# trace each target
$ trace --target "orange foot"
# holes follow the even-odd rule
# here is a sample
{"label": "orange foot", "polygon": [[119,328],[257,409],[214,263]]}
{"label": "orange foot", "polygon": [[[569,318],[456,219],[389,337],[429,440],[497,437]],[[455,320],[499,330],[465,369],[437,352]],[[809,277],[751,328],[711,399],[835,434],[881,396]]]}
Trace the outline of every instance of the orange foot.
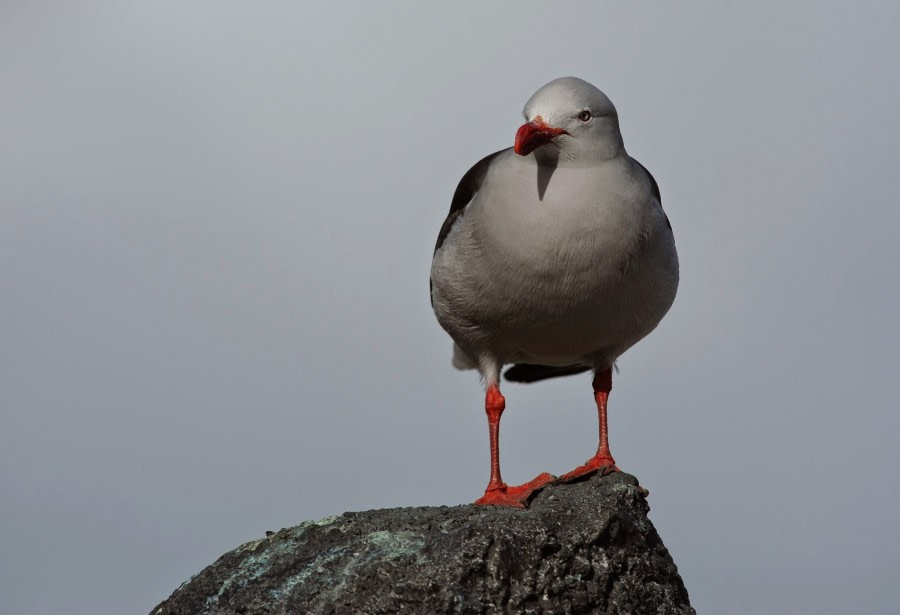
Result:
{"label": "orange foot", "polygon": [[603,475],[621,471],[615,464],[615,462],[611,455],[606,454],[604,455],[596,455],[584,464],[565,474],[559,480],[560,483],[570,483],[582,478],[590,476],[596,473]]}
{"label": "orange foot", "polygon": [[527,483],[516,486],[507,486],[505,483],[498,487],[488,489],[482,497],[475,501],[475,505],[482,505],[505,506],[519,508],[526,508],[531,497],[546,486],[556,481],[556,477],[545,472]]}

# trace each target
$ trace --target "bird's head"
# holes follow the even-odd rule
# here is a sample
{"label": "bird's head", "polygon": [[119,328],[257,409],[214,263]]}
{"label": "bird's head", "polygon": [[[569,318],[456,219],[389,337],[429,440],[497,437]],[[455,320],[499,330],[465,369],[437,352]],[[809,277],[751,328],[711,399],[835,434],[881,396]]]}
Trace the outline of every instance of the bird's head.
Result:
{"label": "bird's head", "polygon": [[624,150],[616,109],[604,93],[586,81],[573,77],[564,77],[553,80],[536,91],[526,104],[523,113],[527,122],[520,127],[516,135],[514,149],[517,154],[525,156],[544,146],[557,147],[560,161],[588,164],[613,158]]}

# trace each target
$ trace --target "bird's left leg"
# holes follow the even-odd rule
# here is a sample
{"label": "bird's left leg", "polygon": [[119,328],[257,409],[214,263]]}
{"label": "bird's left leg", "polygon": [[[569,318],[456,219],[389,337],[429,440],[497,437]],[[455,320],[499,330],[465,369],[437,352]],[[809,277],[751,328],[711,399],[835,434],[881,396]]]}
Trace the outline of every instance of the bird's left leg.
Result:
{"label": "bird's left leg", "polygon": [[612,387],[612,376],[611,367],[596,373],[592,384],[598,412],[599,430],[599,443],[597,453],[583,465],[576,468],[561,477],[561,482],[570,482],[597,472],[604,474],[621,471],[616,465],[610,451],[608,439],[607,410],[608,397]]}
{"label": "bird's left leg", "polygon": [[491,468],[490,480],[483,496],[476,501],[475,505],[493,505],[525,508],[528,501],[534,493],[555,480],[554,476],[544,472],[531,481],[522,485],[510,486],[503,482],[500,474],[499,451],[499,426],[500,418],[505,408],[505,399],[499,389],[499,369],[495,370],[485,370],[487,386],[485,404],[485,409],[488,419],[490,446]]}

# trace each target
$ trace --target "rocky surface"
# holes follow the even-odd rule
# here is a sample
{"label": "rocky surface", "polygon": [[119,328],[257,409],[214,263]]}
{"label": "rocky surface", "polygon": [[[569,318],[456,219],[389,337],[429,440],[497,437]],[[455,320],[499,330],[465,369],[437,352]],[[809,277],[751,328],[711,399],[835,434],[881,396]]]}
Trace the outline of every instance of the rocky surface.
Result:
{"label": "rocky surface", "polygon": [[694,613],[676,567],[649,519],[645,493],[632,475],[617,473],[567,485],[552,485],[537,495],[527,510],[474,506],[403,508],[350,513],[282,530],[236,548],[178,588],[171,597],[152,610],[152,615],[245,614],[543,613],[674,614]]}

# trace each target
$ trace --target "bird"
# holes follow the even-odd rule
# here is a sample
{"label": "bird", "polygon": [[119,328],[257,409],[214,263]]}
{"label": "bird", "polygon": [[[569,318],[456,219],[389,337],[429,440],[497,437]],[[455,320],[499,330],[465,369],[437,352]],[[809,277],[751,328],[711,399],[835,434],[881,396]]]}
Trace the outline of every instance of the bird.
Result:
{"label": "bird", "polygon": [[[525,122],[516,132],[513,146],[485,156],[464,174],[453,195],[450,210],[437,236],[430,274],[431,303],[438,322],[453,340],[452,364],[459,369],[478,369],[484,388],[490,447],[490,478],[484,494],[474,504],[524,508],[536,492],[553,482],[571,482],[593,474],[619,471],[608,444],[607,407],[615,362],[624,352],[655,329],[674,302],[679,280],[679,265],[671,223],[662,207],[659,186],[647,168],[626,153],[615,106],[599,88],[577,77],[561,77],[542,86],[528,99],[523,111]],[[500,390],[501,371],[506,381],[525,383],[593,371],[592,385],[599,424],[598,450],[588,461],[559,478],[545,472],[521,486],[506,485],[500,473],[499,422],[507,404]]]}

